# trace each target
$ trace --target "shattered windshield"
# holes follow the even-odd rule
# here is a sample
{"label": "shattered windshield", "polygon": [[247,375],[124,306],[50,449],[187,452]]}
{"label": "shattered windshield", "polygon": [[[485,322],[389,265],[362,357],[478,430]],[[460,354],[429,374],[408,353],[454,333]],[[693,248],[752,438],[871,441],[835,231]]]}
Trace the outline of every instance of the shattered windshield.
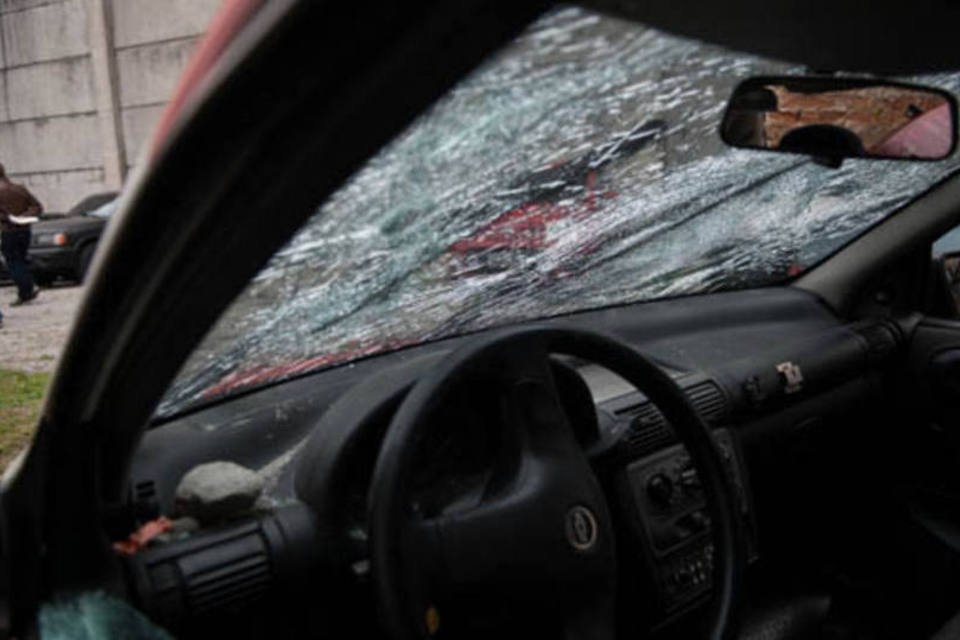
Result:
{"label": "shattered windshield", "polygon": [[[335,192],[238,297],[181,371],[157,412],[161,417],[242,390],[377,353],[499,325],[666,297],[776,284],[805,270],[957,169],[956,158],[940,162],[847,161],[840,169],[825,168],[804,157],[728,149],[716,133],[725,103],[735,84],[750,75],[803,72],[796,68],[666,34],[632,23],[571,8],[551,11],[441,99]],[[923,82],[956,91],[960,80],[955,74],[921,78]]]}

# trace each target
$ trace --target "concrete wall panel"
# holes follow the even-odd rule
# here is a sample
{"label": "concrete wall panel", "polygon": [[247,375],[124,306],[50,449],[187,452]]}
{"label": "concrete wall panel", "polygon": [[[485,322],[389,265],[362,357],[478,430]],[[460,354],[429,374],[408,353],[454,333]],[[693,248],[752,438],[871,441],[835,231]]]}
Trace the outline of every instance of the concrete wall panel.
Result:
{"label": "concrete wall panel", "polygon": [[86,54],[88,50],[88,30],[86,10],[86,0],[63,0],[62,2],[50,3],[25,10],[2,14],[2,22],[5,56],[7,67]]}
{"label": "concrete wall panel", "polygon": [[101,164],[98,118],[94,115],[76,115],[64,117],[42,118],[10,123],[0,124],[0,154],[10,173],[31,173],[61,170],[99,168]]}
{"label": "concrete wall panel", "polygon": [[99,169],[37,174],[15,175],[14,180],[27,186],[43,205],[45,210],[49,212],[66,212],[84,196],[108,190],[104,186],[103,171]]}
{"label": "concrete wall panel", "polygon": [[161,2],[157,0],[114,0],[113,4],[115,44],[119,47],[197,35],[203,33],[220,4],[220,0],[165,0]]}
{"label": "concrete wall panel", "polygon": [[[113,108],[119,101],[121,136],[128,166],[138,163],[173,87],[221,0],[102,0],[112,6],[114,46],[100,37],[93,57],[89,39],[98,32],[99,0],[0,0],[0,110],[0,159],[17,178],[29,185],[50,211],[65,210],[86,195],[103,190],[106,180],[105,162],[111,169],[110,180],[115,180],[117,162],[110,164],[108,132],[100,129],[112,121]],[[112,50],[117,69],[103,59]],[[94,58],[100,63],[97,69],[108,73],[94,73]],[[109,91],[116,87],[116,103]]]}
{"label": "concrete wall panel", "polygon": [[182,40],[148,45],[117,51],[117,70],[119,81],[120,103],[123,107],[149,105],[164,102],[172,92],[197,43],[197,38]]}
{"label": "concrete wall panel", "polygon": [[123,133],[127,148],[127,158],[130,166],[134,166],[141,160],[141,156],[165,107],[161,106],[137,107],[123,109],[122,114]]}
{"label": "concrete wall panel", "polygon": [[10,119],[21,119],[87,112],[96,110],[94,95],[92,72],[89,58],[70,58],[63,60],[36,64],[12,69],[7,72],[7,87]]}

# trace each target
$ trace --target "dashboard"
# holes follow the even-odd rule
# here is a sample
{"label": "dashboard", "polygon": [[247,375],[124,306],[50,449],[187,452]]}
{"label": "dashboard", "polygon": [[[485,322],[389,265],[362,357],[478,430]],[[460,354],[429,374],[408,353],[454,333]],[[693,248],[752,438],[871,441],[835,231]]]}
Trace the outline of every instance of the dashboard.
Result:
{"label": "dashboard", "polygon": [[[777,468],[784,444],[804,428],[855,407],[877,393],[875,379],[903,341],[894,323],[841,324],[805,293],[777,290],[719,295],[726,305],[706,320],[693,300],[668,301],[637,310],[602,310],[574,318],[585,326],[611,332],[651,355],[677,382],[712,428],[737,492],[740,513],[746,524],[750,559],[764,557],[763,514],[781,507],[786,495],[772,482],[751,482]],[[390,354],[273,387],[175,419],[148,433],[133,464],[128,510],[142,520],[171,511],[177,479],[198,463],[227,458],[256,470],[265,478],[265,503],[276,506],[272,519],[294,501],[304,501],[325,529],[319,537],[326,563],[347,567],[346,575],[362,582],[368,570],[364,538],[365,490],[386,424],[411,384],[456,345],[457,339]],[[563,361],[577,375],[595,413],[587,418],[600,435],[599,444],[588,453],[597,466],[613,470],[603,478],[609,493],[621,504],[618,526],[630,542],[620,550],[620,560],[645,566],[653,584],[627,586],[654,596],[654,617],[665,624],[709,598],[712,555],[710,523],[696,471],[661,414],[645,397],[615,375],[590,363]],[[482,428],[492,419],[466,399],[442,419],[458,426],[459,437],[432,441],[434,465],[425,465],[420,485],[439,504],[474,497],[497,441]],[[276,538],[261,532],[280,528],[243,524],[269,557]],[[186,562],[169,546],[160,550],[168,564]],[[199,536],[194,536],[187,557],[196,565]],[[152,594],[149,576],[137,582],[137,589]],[[276,572],[267,578],[279,584],[286,578]],[[451,478],[440,487],[432,480],[442,476]],[[142,565],[132,575],[151,576]],[[211,553],[224,554],[221,545],[211,545]],[[142,553],[139,564],[148,564],[152,556]],[[153,616],[173,616],[146,607]]]}

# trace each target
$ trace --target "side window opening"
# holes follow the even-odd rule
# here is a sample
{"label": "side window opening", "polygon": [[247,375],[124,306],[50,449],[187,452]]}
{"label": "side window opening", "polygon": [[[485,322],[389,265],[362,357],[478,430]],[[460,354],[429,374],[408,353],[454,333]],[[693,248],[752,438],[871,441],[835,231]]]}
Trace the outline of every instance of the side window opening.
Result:
{"label": "side window opening", "polygon": [[960,224],[946,233],[933,243],[931,255],[931,281],[932,294],[930,302],[930,313],[937,316],[960,320]]}

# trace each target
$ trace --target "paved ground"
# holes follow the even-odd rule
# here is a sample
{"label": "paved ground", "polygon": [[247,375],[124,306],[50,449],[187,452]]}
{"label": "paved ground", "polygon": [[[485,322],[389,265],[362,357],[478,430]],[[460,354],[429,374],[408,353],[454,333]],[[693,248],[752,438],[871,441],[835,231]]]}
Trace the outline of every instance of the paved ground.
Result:
{"label": "paved ground", "polygon": [[29,304],[18,307],[10,307],[10,303],[15,299],[15,288],[7,286],[0,287],[0,310],[3,314],[3,326],[0,330],[0,368],[31,372],[53,371],[58,356],[66,340],[68,331],[83,291],[82,286],[64,285],[42,290],[39,296]]}

